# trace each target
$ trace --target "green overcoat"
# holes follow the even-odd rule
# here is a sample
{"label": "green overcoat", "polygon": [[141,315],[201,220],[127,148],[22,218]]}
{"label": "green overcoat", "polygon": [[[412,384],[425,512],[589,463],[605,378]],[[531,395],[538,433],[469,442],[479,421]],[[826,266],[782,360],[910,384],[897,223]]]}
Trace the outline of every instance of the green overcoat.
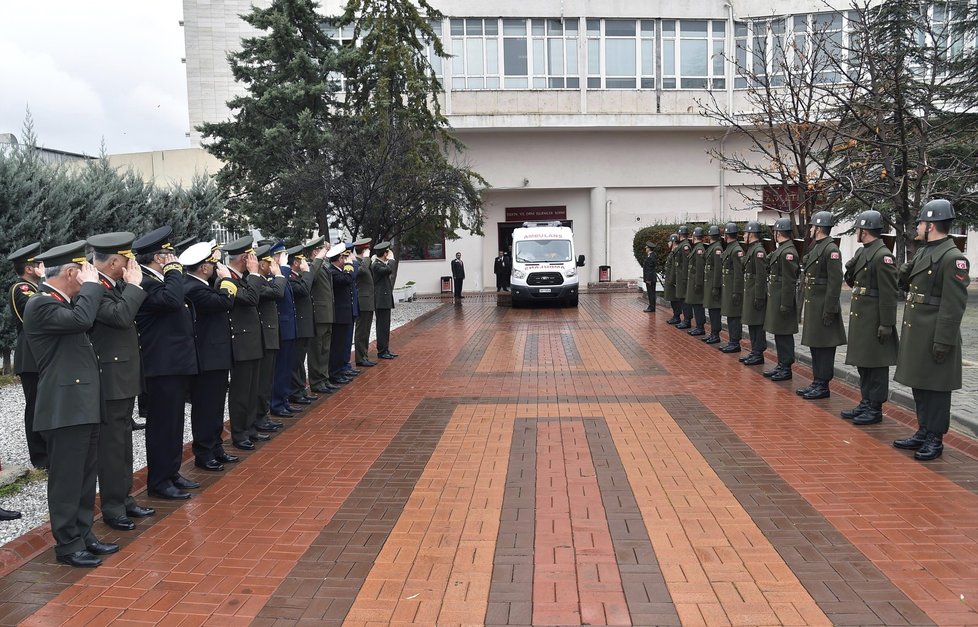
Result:
{"label": "green overcoat", "polygon": [[741,316],[743,324],[752,325],[764,325],[767,295],[767,281],[768,273],[767,254],[761,242],[757,241],[749,245],[743,260],[744,284],[744,292]]}
{"label": "green overcoat", "polygon": [[693,246],[689,255],[686,295],[686,303],[692,305],[702,305],[704,301],[705,267],[705,256],[706,247],[701,241]]}
{"label": "green overcoat", "polygon": [[100,281],[104,288],[95,323],[88,333],[99,360],[101,388],[104,400],[122,400],[139,396],[142,386],[139,339],[135,317],[147,295],[145,291],[136,285],[114,283],[102,274]]}
{"label": "green overcoat", "polygon": [[792,241],[789,240],[781,243],[777,249],[768,256],[768,294],[764,324],[765,331],[777,335],[792,335],[798,332],[798,321],[795,295],[800,263],[797,251]]}
{"label": "green overcoat", "polygon": [[896,305],[898,296],[897,273],[894,257],[880,238],[858,249],[853,258],[846,266],[846,279],[852,288],[852,296],[849,320],[849,339],[845,364],[867,368],[888,367],[897,364],[898,342],[896,328],[882,344],[878,338],[878,330],[880,326],[896,327]]}
{"label": "green overcoat", "polygon": [[671,249],[668,253],[665,260],[664,269],[663,298],[667,301],[672,301],[677,300],[676,291],[676,257],[680,248],[677,246]]}
{"label": "green overcoat", "polygon": [[689,265],[692,248],[691,242],[687,239],[683,239],[678,243],[677,248],[678,252],[675,258],[675,286],[677,298],[681,300],[686,298],[689,270]]}
{"label": "green overcoat", "polygon": [[[841,305],[840,298],[843,279],[843,266],[839,249],[830,236],[816,242],[806,254],[803,261],[804,283],[804,298],[803,307],[804,317],[801,344],[810,347],[833,347],[846,344],[846,334],[841,315]],[[830,325],[825,325],[823,318],[830,314],[834,316]]]}
{"label": "green overcoat", "polygon": [[721,304],[722,294],[718,294],[719,297],[714,298],[714,290],[720,291],[722,288],[722,270],[720,259],[723,253],[722,245],[718,241],[712,243],[707,246],[704,256],[705,260],[704,278],[704,287],[703,304],[706,309],[714,309],[721,308]]}
{"label": "green overcoat", "polygon": [[742,310],[744,291],[744,265],[743,261],[744,251],[740,243],[736,241],[727,244],[720,259],[722,279],[721,314],[726,317],[740,318],[742,314]]}

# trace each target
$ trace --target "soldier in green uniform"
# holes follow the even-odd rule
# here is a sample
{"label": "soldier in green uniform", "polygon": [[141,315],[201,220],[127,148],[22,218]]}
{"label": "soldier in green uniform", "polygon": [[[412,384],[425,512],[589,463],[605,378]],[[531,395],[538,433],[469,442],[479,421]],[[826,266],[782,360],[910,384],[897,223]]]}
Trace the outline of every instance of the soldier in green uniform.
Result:
{"label": "soldier in green uniform", "polygon": [[[7,259],[13,263],[15,272],[19,278],[10,287],[10,307],[18,332],[14,354],[14,372],[20,379],[25,398],[24,422],[26,439],[30,461],[35,468],[47,468],[48,462],[45,443],[40,433],[36,432],[33,426],[36,400],[37,396],[38,370],[37,365],[27,346],[27,338],[23,331],[23,316],[29,298],[36,294],[44,276],[44,266],[33,258],[40,251],[41,243],[33,243],[11,253]],[[12,512],[10,517],[0,513],[0,521],[20,518],[19,512]]]}
{"label": "soldier in green uniform", "polygon": [[99,234],[89,238],[88,243],[94,252],[94,264],[99,273],[99,280],[104,288],[95,323],[89,335],[99,361],[101,390],[103,402],[98,444],[97,463],[100,500],[104,523],[116,530],[132,530],[136,526],[130,517],[144,517],[154,514],[155,510],[139,505],[131,495],[133,472],[132,418],[136,398],[143,387],[139,337],[136,325],[136,316],[146,297],[146,293],[140,286],[144,275],[131,250],[135,235],[128,232]]}
{"label": "soldier in green uniform", "polygon": [[704,233],[702,227],[696,227],[693,232],[693,240],[694,244],[691,249],[687,263],[688,271],[686,293],[686,302],[695,320],[695,327],[689,330],[688,335],[697,336],[705,335],[705,321],[704,298],[706,246],[703,242]]}
{"label": "soldier in green uniform", "polygon": [[768,265],[766,252],[760,238],[762,228],[759,222],[751,221],[745,227],[747,250],[743,258],[744,286],[744,294],[741,312],[742,323],[747,325],[751,349],[749,354],[739,360],[745,365],[752,366],[764,364],[763,354],[767,346],[764,324],[767,296]]}
{"label": "soldier in green uniform", "polygon": [[278,303],[285,297],[287,279],[282,275],[279,257],[285,250],[283,243],[272,243],[260,246],[255,252],[259,262],[259,274],[264,280],[259,289],[259,298],[258,311],[262,326],[263,356],[259,372],[259,380],[258,395],[254,427],[258,432],[272,433],[283,427],[283,423],[271,419],[269,415],[276,359],[280,348]]}
{"label": "soldier in green uniform", "polygon": [[[319,267],[313,278],[311,295],[313,303],[314,329],[315,334],[308,351],[308,376],[310,388],[316,394],[327,394],[340,389],[329,382],[329,357],[332,340],[332,327],[335,317],[332,280],[328,270],[329,264],[324,262]],[[323,252],[330,247],[325,242],[325,236],[321,236],[306,243],[306,257],[324,256]]]}
{"label": "soldier in green uniform", "polygon": [[372,367],[378,364],[368,358],[368,350],[375,303],[373,274],[371,269],[370,246],[372,239],[366,238],[354,242],[354,249],[359,262],[359,269],[355,274],[357,290],[356,295],[360,313],[355,322],[355,364],[359,367]]}
{"label": "soldier in green uniform", "polygon": [[724,232],[725,247],[720,258],[721,277],[721,314],[726,317],[727,321],[729,339],[728,343],[720,348],[721,353],[736,353],[741,351],[740,342],[742,338],[742,309],[744,293],[744,251],[738,239],[739,229],[738,225],[732,221],[725,225]]}
{"label": "soldier in green uniform", "polygon": [[98,359],[87,333],[95,322],[104,291],[95,268],[85,261],[85,240],[52,248],[34,259],[45,264],[46,281],[28,302],[24,314],[24,327],[29,347],[39,367],[38,395],[34,427],[45,439],[50,463],[48,473],[48,505],[57,561],[77,567],[95,567],[102,563],[98,556],[119,551],[119,545],[100,542],[92,531],[97,473],[97,452],[101,406]]}
{"label": "soldier in green uniform", "polygon": [[399,355],[392,352],[389,347],[391,320],[391,312],[395,305],[393,294],[393,276],[396,269],[396,264],[390,242],[385,241],[379,243],[373,250],[374,254],[370,269],[373,274],[375,293],[376,332],[377,336],[376,347],[379,358],[390,360],[395,358]]}
{"label": "soldier in green uniform", "polygon": [[686,301],[689,273],[689,266],[692,244],[689,238],[689,229],[685,224],[678,228],[679,241],[677,246],[678,252],[675,258],[675,277],[676,295],[680,302],[680,306],[684,319],[675,326],[680,329],[691,329],[693,316],[692,308]]}
{"label": "soldier in green uniform", "polygon": [[790,218],[785,217],[777,219],[772,229],[778,248],[768,256],[768,288],[764,329],[774,335],[778,361],[775,368],[762,372],[764,376],[776,381],[788,380],[792,378],[791,366],[794,362],[794,335],[798,330],[798,321],[795,295],[799,271],[799,258],[791,236],[793,231]]}
{"label": "soldier in green uniform", "polygon": [[669,236],[668,243],[669,252],[667,254],[664,266],[664,286],[663,284],[664,297],[670,304],[673,314],[666,322],[671,325],[679,324],[681,320],[680,315],[682,311],[681,302],[677,297],[676,282],[677,267],[678,263],[677,258],[679,251],[678,245],[679,239],[678,234],[674,233]]}
{"label": "soldier in green uniform", "polygon": [[812,359],[813,381],[810,386],[796,390],[797,394],[808,401],[830,397],[829,383],[834,376],[834,363],[837,346],[846,344],[846,334],[841,315],[841,288],[843,281],[843,266],[839,249],[830,236],[833,220],[830,212],[820,211],[812,215],[811,234],[814,244],[803,258],[804,288],[802,344],[810,348]]}
{"label": "soldier in green uniform", "polygon": [[962,387],[962,351],[961,322],[967,303],[967,288],[970,282],[969,263],[948,235],[955,213],[949,200],[937,199],[925,204],[918,218],[916,239],[920,244],[917,253],[900,278],[902,286],[907,292],[895,380],[912,388],[919,428],[911,437],[894,441],[895,448],[916,449],[915,458],[924,461],[938,458],[943,452],[942,438],[949,428],[950,418],[951,392]]}
{"label": "soldier in green uniform", "polygon": [[711,330],[709,335],[700,339],[708,344],[715,344],[720,342],[722,293],[722,267],[720,260],[723,253],[723,248],[720,239],[720,228],[716,225],[712,225],[707,229],[706,240],[707,245],[704,255],[705,260],[704,281],[704,307],[708,314]]}
{"label": "soldier in green uniform", "polygon": [[841,416],[858,425],[874,424],[882,421],[882,406],[888,397],[889,366],[897,364],[898,340],[896,332],[897,272],[894,257],[881,238],[883,227],[882,215],[878,211],[870,210],[861,213],[856,220],[857,238],[863,245],[846,265],[845,280],[852,289],[852,297],[849,321],[849,342],[845,364],[857,366],[860,379],[861,401],[854,409],[841,411]]}
{"label": "soldier in green uniform", "polygon": [[322,263],[322,259],[312,260],[311,265],[304,255],[304,246],[300,244],[287,250],[289,264],[292,271],[289,277],[296,314],[296,324],[297,334],[291,382],[291,393],[288,400],[292,405],[309,405],[319,397],[307,390],[306,368],[305,364],[309,346],[315,335],[313,316],[313,305],[311,295],[312,282]]}

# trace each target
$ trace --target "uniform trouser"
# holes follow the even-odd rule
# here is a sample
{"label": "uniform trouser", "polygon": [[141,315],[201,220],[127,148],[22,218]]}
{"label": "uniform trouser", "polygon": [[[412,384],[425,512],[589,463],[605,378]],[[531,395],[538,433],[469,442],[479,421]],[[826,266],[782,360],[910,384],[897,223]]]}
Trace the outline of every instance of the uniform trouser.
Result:
{"label": "uniform trouser", "polygon": [[682,308],[682,301],[678,300],[671,300],[670,303],[674,318],[679,319],[683,313]]}
{"label": "uniform trouser", "polygon": [[280,347],[275,360],[271,399],[271,409],[277,413],[282,413],[290,409],[288,400],[291,393],[292,383],[292,375],[294,364],[294,356],[295,340],[280,340]]}
{"label": "uniform trouser", "polygon": [[368,352],[370,333],[374,312],[361,310],[360,315],[357,319],[355,330],[355,350],[357,363],[364,362],[369,359]]}
{"label": "uniform trouser", "polygon": [[766,334],[762,323],[756,325],[748,325],[748,336],[750,341],[752,354],[761,355],[763,354],[767,347]]}
{"label": "uniform trouser", "polygon": [[703,304],[693,304],[689,306],[693,316],[695,319],[695,328],[700,329],[704,328],[706,320],[706,313]]}
{"label": "uniform trouser", "polygon": [[350,349],[346,341],[350,324],[346,323],[333,323],[332,340],[330,347],[329,372],[331,377],[340,376],[340,373],[349,357]]}
{"label": "uniform trouser", "polygon": [[56,542],[55,553],[59,556],[85,550],[86,545],[97,540],[91,531],[93,523],[97,473],[97,453],[99,434],[99,424],[83,424],[42,431],[51,460],[48,475],[48,503],[52,533]]}
{"label": "uniform trouser", "polygon": [[646,282],[648,299],[649,301],[649,308],[654,309],[656,305],[656,300],[655,287],[656,283],[654,282]]}
{"label": "uniform trouser", "polygon": [[132,486],[133,466],[132,416],[135,402],[134,398],[104,401],[99,432],[97,451],[97,471],[101,509],[104,519],[125,517],[127,506],[136,504],[130,495]]}
{"label": "uniform trouser", "polygon": [[257,392],[257,396],[255,416],[256,420],[260,422],[266,418],[269,410],[272,396],[272,387],[274,378],[276,357],[279,351],[278,349],[266,349],[263,357],[260,363],[259,380]]}
{"label": "uniform trouser", "polygon": [[951,402],[951,391],[936,391],[913,388],[912,391],[915,403],[918,422],[919,427],[929,432],[941,434],[945,434],[949,431]]}
{"label": "uniform trouser", "polygon": [[306,373],[306,358],[311,339],[313,338],[298,338],[294,341],[293,360],[293,367],[291,377],[291,389],[290,394],[296,396],[302,396],[306,391],[307,382]]}
{"label": "uniform trouser", "polygon": [[149,404],[145,433],[147,458],[147,486],[150,490],[159,491],[172,486],[172,478],[178,474],[182,459],[185,405],[191,377],[186,375],[165,375],[145,378]]}
{"label": "uniform trouser", "polygon": [[329,357],[332,338],[332,325],[328,323],[315,323],[315,336],[311,339],[308,351],[309,385],[315,387],[326,383],[329,376]]}
{"label": "uniform trouser", "polygon": [[718,335],[722,328],[721,308],[710,308],[708,311],[711,330],[711,334]]}
{"label": "uniform trouser", "polygon": [[257,432],[254,429],[257,400],[257,392],[262,359],[244,361],[235,361],[232,366],[228,394],[228,405],[232,439],[235,442],[240,442],[248,439]]}
{"label": "uniform trouser", "polygon": [[375,309],[376,323],[376,347],[378,355],[389,351],[389,346],[391,322],[391,309]]}
{"label": "uniform trouser", "polygon": [[683,314],[683,321],[687,324],[691,324],[693,317],[693,308],[691,304],[686,303],[685,299],[680,299],[680,304]]}
{"label": "uniform trouser", "polygon": [[827,383],[833,379],[834,375],[834,366],[836,351],[836,347],[810,347],[812,361],[813,379]]}
{"label": "uniform trouser", "polygon": [[191,379],[190,394],[192,407],[191,416],[193,439],[192,448],[196,459],[202,462],[214,460],[216,455],[222,451],[222,442],[225,400],[228,392],[228,370],[214,370],[202,372]]}
{"label": "uniform trouser", "polygon": [[359,315],[353,317],[354,319],[353,324],[348,325],[347,336],[347,340],[343,354],[345,356],[345,360],[343,363],[343,369],[350,369],[350,356],[353,352],[353,348],[355,332],[355,326],[359,318]]}
{"label": "uniform trouser", "polygon": [[47,468],[49,462],[44,439],[40,433],[34,431],[33,427],[39,374],[35,372],[24,372],[19,374],[25,399],[24,422],[27,445],[31,464],[36,468]]}
{"label": "uniform trouser", "polygon": [[462,286],[464,279],[458,278],[453,278],[454,290],[454,297],[457,299],[461,297],[462,291]]}
{"label": "uniform trouser", "polygon": [[138,413],[139,417],[145,419],[148,415],[148,395],[144,392],[137,396],[137,401]]}
{"label": "uniform trouser", "polygon": [[778,364],[789,366],[795,362],[795,346],[794,335],[787,334],[783,335],[776,334],[774,335]]}
{"label": "uniform trouser", "polygon": [[727,322],[729,338],[729,343],[739,345],[742,338],[742,317],[735,317],[727,316]]}
{"label": "uniform trouser", "polygon": [[862,398],[872,403],[878,403],[882,404],[888,400],[889,387],[888,383],[889,379],[889,367],[857,367],[860,379],[860,388]]}

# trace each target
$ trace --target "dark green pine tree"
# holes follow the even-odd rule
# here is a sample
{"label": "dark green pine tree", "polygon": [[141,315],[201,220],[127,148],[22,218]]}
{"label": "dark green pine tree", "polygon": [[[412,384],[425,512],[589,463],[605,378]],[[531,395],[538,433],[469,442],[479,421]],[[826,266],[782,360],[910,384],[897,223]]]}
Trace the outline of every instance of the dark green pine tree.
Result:
{"label": "dark green pine tree", "polygon": [[247,92],[228,101],[232,120],[199,126],[205,140],[205,148],[226,163],[217,175],[217,180],[227,199],[228,225],[239,230],[248,224],[266,234],[296,239],[306,236],[315,227],[325,233],[328,226],[320,210],[325,202],[323,190],[296,183],[310,178],[308,169],[320,166],[329,144],[331,112],[334,108],[336,87],[329,82],[338,61],[336,42],[325,34],[317,3],[310,0],[273,0],[268,8],[254,7],[243,19],[263,34],[243,40],[241,51],[228,56],[233,75]]}

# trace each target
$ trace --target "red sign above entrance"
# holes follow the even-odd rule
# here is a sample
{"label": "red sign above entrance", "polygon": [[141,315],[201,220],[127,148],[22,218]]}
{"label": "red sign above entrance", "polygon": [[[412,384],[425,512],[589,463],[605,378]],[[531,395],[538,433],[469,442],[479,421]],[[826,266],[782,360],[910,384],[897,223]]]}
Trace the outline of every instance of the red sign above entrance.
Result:
{"label": "red sign above entrance", "polygon": [[547,207],[528,207],[506,208],[505,213],[507,222],[511,222],[525,220],[567,220],[567,215],[566,206],[551,206]]}

